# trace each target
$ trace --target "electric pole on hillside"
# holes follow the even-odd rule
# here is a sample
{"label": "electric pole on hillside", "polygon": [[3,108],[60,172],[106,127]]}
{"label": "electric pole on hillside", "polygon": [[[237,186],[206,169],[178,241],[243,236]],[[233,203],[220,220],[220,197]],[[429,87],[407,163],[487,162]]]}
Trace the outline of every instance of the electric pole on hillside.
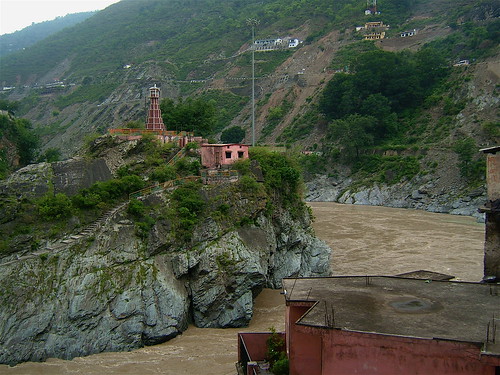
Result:
{"label": "electric pole on hillside", "polygon": [[247,21],[247,25],[251,26],[252,30],[252,40],[251,44],[252,56],[252,146],[255,146],[255,57],[255,28],[260,22],[259,20],[250,18]]}

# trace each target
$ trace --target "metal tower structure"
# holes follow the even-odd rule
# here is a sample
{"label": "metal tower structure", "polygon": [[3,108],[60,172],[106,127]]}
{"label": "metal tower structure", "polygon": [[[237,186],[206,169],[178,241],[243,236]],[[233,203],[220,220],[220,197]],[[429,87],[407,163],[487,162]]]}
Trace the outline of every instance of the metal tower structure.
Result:
{"label": "metal tower structure", "polygon": [[161,116],[161,112],[159,104],[160,93],[160,89],[155,85],[149,89],[150,93],[149,100],[150,98],[150,104],[148,112],[146,126],[146,130],[166,130],[166,129]]}

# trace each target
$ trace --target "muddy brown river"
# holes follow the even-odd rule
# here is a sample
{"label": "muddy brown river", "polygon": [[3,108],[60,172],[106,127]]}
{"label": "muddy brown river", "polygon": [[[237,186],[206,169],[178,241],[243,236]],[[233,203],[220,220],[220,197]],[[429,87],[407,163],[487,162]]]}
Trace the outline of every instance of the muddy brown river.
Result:
{"label": "muddy brown river", "polygon": [[[422,269],[454,275],[458,280],[478,281],[482,278],[483,260],[484,224],[476,223],[474,218],[381,207],[342,205],[331,203],[310,203],[316,219],[314,225],[317,235],[328,243],[333,250],[331,266],[334,275],[390,275]],[[284,330],[284,301],[278,290],[264,290],[258,297],[255,304],[254,316],[248,328],[242,329],[205,329],[190,327],[180,336],[166,343],[125,353],[105,353],[74,359],[70,361],[51,359],[43,363],[26,363],[13,367],[0,365],[0,374],[52,375],[81,374],[89,375],[116,374],[132,374],[193,375],[197,374],[220,375],[234,375],[237,356],[236,333],[243,331],[268,331],[269,327],[274,327],[278,330]]]}

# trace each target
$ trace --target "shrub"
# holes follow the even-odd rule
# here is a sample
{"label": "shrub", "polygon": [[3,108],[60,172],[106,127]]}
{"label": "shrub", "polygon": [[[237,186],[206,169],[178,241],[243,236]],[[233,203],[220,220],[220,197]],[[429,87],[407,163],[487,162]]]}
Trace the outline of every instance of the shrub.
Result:
{"label": "shrub", "polygon": [[260,190],[261,185],[252,177],[247,175],[241,177],[239,181],[239,185],[238,185],[241,191],[248,194],[255,194],[259,192]]}
{"label": "shrub", "polygon": [[477,163],[473,162],[474,155],[478,149],[475,142],[473,138],[467,137],[456,142],[452,149],[456,152],[459,162],[459,166],[462,177],[468,180],[471,180],[475,178],[477,173],[479,170]]}
{"label": "shrub", "polygon": [[186,158],[181,158],[175,165],[176,172],[181,176],[198,175],[199,175],[199,171],[201,167],[199,160],[195,159],[197,160],[190,161]]}
{"label": "shrub", "polygon": [[489,136],[494,137],[499,137],[500,135],[500,122],[486,122],[482,127],[483,129]]}
{"label": "shrub", "polygon": [[136,218],[139,218],[143,216],[145,209],[144,203],[143,202],[136,199],[131,199],[128,205],[127,209],[127,213],[131,215]]}
{"label": "shrub", "polygon": [[136,229],[136,233],[138,237],[143,238],[143,239],[148,237],[150,231],[154,225],[156,220],[149,216],[145,216],[142,221],[138,221],[135,225]]}
{"label": "shrub", "polygon": [[289,364],[285,349],[285,341],[276,331],[274,327],[270,327],[271,334],[267,340],[267,345],[266,358],[269,362],[271,367],[271,372],[276,375],[287,375],[289,372]]}
{"label": "shrub", "polygon": [[126,198],[128,194],[144,188],[145,184],[141,177],[134,175],[128,175],[118,179],[114,179],[103,182],[94,183],[90,188],[82,189],[78,194],[73,197],[73,202],[77,207],[86,208],[90,208],[98,206],[100,203],[109,204],[114,202],[120,198]]}
{"label": "shrub", "polygon": [[176,175],[174,167],[167,165],[163,165],[154,169],[150,176],[150,179],[155,181],[162,182],[172,180],[176,178]]}
{"label": "shrub", "polygon": [[205,207],[205,203],[200,194],[200,184],[189,183],[178,188],[173,192],[171,197],[176,217],[176,220],[174,224],[175,236],[178,240],[187,241],[191,239],[193,229],[199,220],[199,215]]}
{"label": "shrub", "polygon": [[279,360],[277,360],[271,368],[271,372],[275,375],[288,375],[289,373],[289,361],[285,353],[282,353],[282,354]]}
{"label": "shrub", "polygon": [[73,208],[72,202],[64,193],[59,193],[54,195],[47,194],[38,201],[37,204],[38,213],[44,218],[48,220],[56,220],[71,216]]}
{"label": "shrub", "polygon": [[251,175],[251,168],[250,170],[251,164],[250,159],[239,159],[241,160],[236,160],[232,165],[232,169],[233,169],[239,172],[239,174],[243,176],[247,175]]}

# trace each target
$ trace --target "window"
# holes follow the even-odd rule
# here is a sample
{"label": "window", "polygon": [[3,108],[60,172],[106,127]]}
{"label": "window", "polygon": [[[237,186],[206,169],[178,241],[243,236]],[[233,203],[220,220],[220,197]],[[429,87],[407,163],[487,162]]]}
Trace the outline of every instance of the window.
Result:
{"label": "window", "polygon": [[242,151],[238,151],[238,158],[240,158],[240,159],[244,157],[244,152]]}
{"label": "window", "polygon": [[232,152],[230,151],[226,151],[225,154],[225,158],[227,159],[231,159],[232,156]]}

